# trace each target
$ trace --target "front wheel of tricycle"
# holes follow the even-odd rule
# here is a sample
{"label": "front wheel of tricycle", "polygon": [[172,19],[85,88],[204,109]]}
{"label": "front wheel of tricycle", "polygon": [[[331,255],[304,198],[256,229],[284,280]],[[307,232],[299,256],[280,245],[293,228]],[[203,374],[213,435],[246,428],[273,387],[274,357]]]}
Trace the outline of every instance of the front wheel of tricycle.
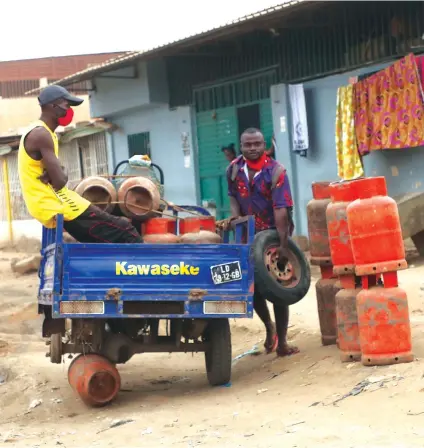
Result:
{"label": "front wheel of tricycle", "polygon": [[212,319],[206,329],[204,339],[208,344],[205,354],[206,367],[208,380],[211,386],[217,386],[224,385],[230,382],[231,376],[232,357],[231,334],[230,327],[228,319]]}

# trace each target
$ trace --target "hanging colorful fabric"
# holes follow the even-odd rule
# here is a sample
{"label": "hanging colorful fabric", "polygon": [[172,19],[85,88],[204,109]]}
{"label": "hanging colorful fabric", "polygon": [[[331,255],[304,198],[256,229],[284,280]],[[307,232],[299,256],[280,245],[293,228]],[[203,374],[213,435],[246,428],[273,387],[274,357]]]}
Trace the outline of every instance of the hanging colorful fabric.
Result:
{"label": "hanging colorful fabric", "polygon": [[338,176],[344,180],[348,180],[359,177],[364,175],[364,172],[360,156],[357,149],[354,122],[354,94],[352,85],[338,88],[337,99],[336,126],[336,146],[337,158]]}
{"label": "hanging colorful fabric", "polygon": [[422,146],[424,142],[424,110],[423,101],[415,56],[410,54],[387,68],[355,84],[355,127],[359,152],[363,155],[374,150],[393,149]]}

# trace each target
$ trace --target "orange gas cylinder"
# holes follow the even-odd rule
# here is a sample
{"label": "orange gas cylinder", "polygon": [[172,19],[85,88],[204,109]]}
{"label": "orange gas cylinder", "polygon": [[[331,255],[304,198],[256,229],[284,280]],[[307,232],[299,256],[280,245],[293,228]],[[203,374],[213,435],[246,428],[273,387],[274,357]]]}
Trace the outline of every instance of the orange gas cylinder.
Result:
{"label": "orange gas cylinder", "polygon": [[90,406],[101,406],[107,404],[115,398],[120,389],[121,381],[119,373],[113,364],[112,364],[105,358],[101,356],[93,354],[83,355],[82,354],[73,359],[69,367],[68,374],[68,379],[69,383],[74,390],[80,397],[84,403]]}
{"label": "orange gas cylinder", "polygon": [[154,216],[154,211],[158,210],[160,206],[160,193],[157,185],[148,178],[139,176],[126,179],[120,186],[118,192],[119,207],[124,215],[142,220],[144,220]]}
{"label": "orange gas cylinder", "polygon": [[115,208],[117,197],[117,193],[112,183],[107,179],[97,176],[91,176],[82,180],[75,188],[75,192],[86,199],[99,208],[109,213]]}
{"label": "orange gas cylinder", "polygon": [[357,296],[361,290],[359,287],[355,289],[343,289],[338,292],[335,297],[336,307],[337,330],[338,340],[338,345],[340,352],[340,358],[342,362],[359,361],[361,358],[361,348],[360,343],[358,321],[356,305]]}
{"label": "orange gas cylinder", "polygon": [[153,218],[145,222],[143,239],[145,243],[160,244],[174,244],[180,242],[180,237],[174,233],[176,233],[176,220],[171,218]]}
{"label": "orange gas cylinder", "polygon": [[337,336],[336,309],[335,311],[335,297],[340,289],[340,284],[338,279],[319,279],[316,284],[316,293],[319,319],[322,345],[326,346],[329,345],[336,344]]}
{"label": "orange gas cylinder", "polygon": [[333,270],[336,275],[350,274],[354,272],[354,260],[351,245],[346,210],[349,203],[356,199],[354,190],[351,188],[354,181],[345,181],[347,182],[332,183],[330,186],[331,201],[326,210],[326,215],[330,249],[333,266]]}
{"label": "orange gas cylinder", "polygon": [[186,244],[218,244],[222,242],[221,237],[216,233],[215,218],[212,216],[203,216],[199,217],[195,217],[185,218],[184,220],[180,220],[179,224],[180,242]]}
{"label": "orange gas cylinder", "polygon": [[357,199],[347,206],[347,214],[352,248],[355,264],[356,275],[361,276],[406,269],[407,267],[402,233],[397,205],[393,199],[387,196],[386,182],[384,177],[374,177],[355,181],[353,187]]}
{"label": "orange gas cylinder", "polygon": [[326,216],[326,211],[327,207],[331,201],[330,196],[329,182],[313,182],[312,187],[313,198],[307,205],[307,212],[308,228],[310,251],[310,260],[311,264],[320,266],[327,265],[331,265],[331,254],[330,250]]}
{"label": "orange gas cylinder", "polygon": [[357,306],[360,340],[362,351],[362,364],[372,366],[409,362],[413,361],[411,334],[407,296],[405,291],[400,288],[386,288],[377,286],[369,289],[364,289],[357,295]]}

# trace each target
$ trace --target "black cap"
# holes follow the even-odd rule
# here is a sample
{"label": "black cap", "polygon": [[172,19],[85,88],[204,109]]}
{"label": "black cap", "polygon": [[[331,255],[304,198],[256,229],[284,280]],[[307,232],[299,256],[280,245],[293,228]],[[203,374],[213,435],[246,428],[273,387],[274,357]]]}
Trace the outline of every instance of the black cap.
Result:
{"label": "black cap", "polygon": [[68,101],[71,106],[77,106],[81,104],[84,100],[80,98],[74,96],[69,93],[64,87],[56,85],[51,85],[42,90],[38,98],[40,106],[43,106],[50,103],[62,98]]}

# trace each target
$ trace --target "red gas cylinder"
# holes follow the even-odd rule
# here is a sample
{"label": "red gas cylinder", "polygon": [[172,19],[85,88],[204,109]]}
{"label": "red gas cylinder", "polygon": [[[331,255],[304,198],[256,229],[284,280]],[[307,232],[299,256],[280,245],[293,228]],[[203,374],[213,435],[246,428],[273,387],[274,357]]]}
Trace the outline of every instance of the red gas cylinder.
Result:
{"label": "red gas cylinder", "polygon": [[372,366],[409,362],[413,361],[411,334],[407,296],[405,291],[400,288],[386,288],[377,286],[369,289],[364,289],[357,295],[357,305],[360,339],[362,351],[362,364]]}
{"label": "red gas cylinder", "polygon": [[176,220],[171,218],[152,218],[145,223],[143,239],[145,243],[160,244],[174,244],[180,242],[180,237],[176,233]]}
{"label": "red gas cylinder", "polygon": [[402,233],[397,205],[393,199],[387,196],[386,182],[384,177],[375,177],[354,181],[353,188],[357,199],[347,206],[347,214],[353,255],[355,262],[356,275],[361,276],[406,269],[407,267]]}
{"label": "red gas cylinder", "polygon": [[222,242],[221,237],[216,233],[215,218],[212,216],[203,216],[199,217],[190,217],[180,221],[179,225],[180,241],[185,244],[218,244]]}
{"label": "red gas cylinder", "polygon": [[114,186],[108,179],[97,176],[91,176],[82,180],[75,188],[75,192],[86,199],[99,208],[109,213],[115,208],[117,197],[117,193]]}
{"label": "red gas cylinder", "polygon": [[132,177],[125,180],[119,187],[118,194],[119,206],[124,215],[142,220],[144,220],[154,216],[154,211],[158,210],[160,206],[160,193],[156,184],[146,177],[139,177]]}
{"label": "red gas cylinder", "polygon": [[342,362],[359,361],[361,358],[361,350],[359,332],[358,319],[356,305],[357,296],[361,290],[359,287],[355,289],[343,289],[338,292],[335,297],[336,307],[337,330],[338,340],[338,345],[340,352],[340,358]]}
{"label": "red gas cylinder", "polygon": [[312,187],[313,198],[307,205],[307,211],[308,229],[310,249],[310,260],[311,264],[320,266],[327,265],[331,265],[331,254],[330,250],[326,216],[326,211],[327,207],[331,201],[330,196],[330,182],[313,182]]}
{"label": "red gas cylinder", "polygon": [[336,320],[335,297],[340,290],[340,284],[338,279],[319,279],[316,284],[316,291],[318,311],[321,334],[322,345],[326,346],[329,345],[336,344],[337,338],[337,325]]}
{"label": "red gas cylinder", "polygon": [[113,364],[112,364],[105,358],[101,356],[93,354],[87,355],[79,355],[71,362],[68,372],[68,379],[69,383],[74,390],[80,397],[84,403],[90,406],[101,406],[107,404],[115,398],[120,389],[121,381],[119,373]]}
{"label": "red gas cylinder", "polygon": [[332,262],[334,267],[333,270],[336,275],[340,275],[354,273],[354,260],[350,240],[346,209],[350,202],[356,199],[355,192],[351,187],[355,181],[338,182],[330,184],[331,203],[327,207],[326,212],[327,224]]}

